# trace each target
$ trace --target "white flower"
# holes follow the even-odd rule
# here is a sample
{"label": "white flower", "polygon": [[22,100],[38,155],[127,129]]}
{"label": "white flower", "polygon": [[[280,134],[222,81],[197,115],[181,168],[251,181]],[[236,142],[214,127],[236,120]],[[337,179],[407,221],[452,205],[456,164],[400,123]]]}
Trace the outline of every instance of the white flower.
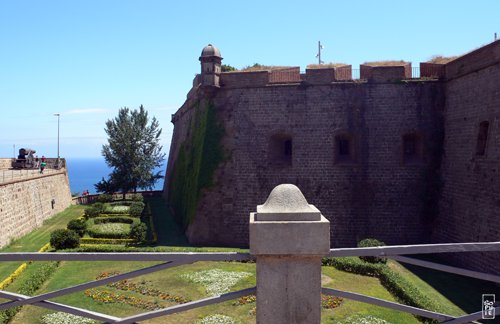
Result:
{"label": "white flower", "polygon": [[79,316],[61,312],[56,312],[58,313],[52,313],[42,316],[41,321],[44,324],[91,324],[96,323],[95,321],[90,319]]}
{"label": "white flower", "polygon": [[218,269],[211,269],[192,273],[183,275],[183,277],[193,282],[201,284],[205,286],[208,295],[215,296],[229,292],[230,287],[234,286],[239,280],[247,277],[253,274],[246,272],[233,272],[225,271]]}
{"label": "white flower", "polygon": [[237,322],[236,320],[231,317],[225,315],[219,314],[213,314],[215,315],[210,315],[205,317],[199,321],[195,322],[198,324],[236,324]]}
{"label": "white flower", "polygon": [[342,324],[391,324],[391,323],[379,318],[369,315],[364,316],[358,315],[354,315],[356,316],[352,316],[348,317],[345,321],[339,322]]}

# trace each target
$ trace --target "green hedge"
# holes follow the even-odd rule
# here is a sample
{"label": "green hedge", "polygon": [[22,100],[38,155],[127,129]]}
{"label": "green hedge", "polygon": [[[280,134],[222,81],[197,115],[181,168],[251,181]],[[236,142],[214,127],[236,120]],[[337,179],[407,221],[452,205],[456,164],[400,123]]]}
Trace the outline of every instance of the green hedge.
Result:
{"label": "green hedge", "polygon": [[[429,298],[423,294],[412,284],[399,274],[391,270],[387,265],[379,263],[371,263],[365,262],[356,257],[339,257],[337,258],[324,258],[322,262],[324,266],[332,266],[340,270],[357,274],[378,277],[381,283],[395,298],[399,302],[411,306],[433,311],[441,312],[440,307]],[[425,322],[433,323],[435,321],[418,316],[416,317]]]}
{"label": "green hedge", "polygon": [[98,224],[113,223],[122,223],[131,224],[135,222],[135,219],[128,217],[122,216],[118,216],[114,215],[116,216],[100,217],[95,218],[91,221],[96,225]]}
{"label": "green hedge", "polygon": [[80,237],[77,232],[67,229],[57,229],[52,231],[50,235],[50,245],[57,250],[61,249],[74,248],[78,247],[80,243]]}
{"label": "green hedge", "polygon": [[[376,239],[372,238],[367,238],[360,241],[357,246],[360,248],[366,247],[370,247],[385,246],[385,243]],[[374,256],[360,256],[359,259],[371,263],[384,263],[384,265],[387,261],[387,257]]]}
{"label": "green hedge", "polygon": [[129,208],[130,214],[130,215],[138,217],[140,217],[144,209],[145,205],[143,202],[136,201],[131,204]]}
{"label": "green hedge", "polygon": [[80,241],[81,244],[112,244],[123,245],[132,243],[137,242],[133,239],[120,239],[100,238],[82,238]]}
{"label": "green hedge", "polygon": [[123,204],[119,204],[117,205],[109,205],[104,208],[104,213],[109,214],[129,214],[130,208],[131,207]]}
{"label": "green hedge", "polygon": [[116,206],[120,205],[125,206],[130,206],[134,201],[127,200],[125,201],[117,201],[109,203],[110,206]]}
{"label": "green hedge", "polygon": [[102,217],[118,217],[116,216],[123,217],[133,217],[129,214],[120,214],[106,213],[102,213],[97,216],[97,217],[101,218]]}

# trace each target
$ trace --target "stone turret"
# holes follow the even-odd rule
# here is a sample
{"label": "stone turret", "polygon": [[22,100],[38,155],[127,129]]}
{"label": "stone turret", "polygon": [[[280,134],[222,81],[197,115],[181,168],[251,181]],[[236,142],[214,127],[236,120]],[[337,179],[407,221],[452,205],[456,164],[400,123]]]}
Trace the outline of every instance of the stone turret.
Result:
{"label": "stone turret", "polygon": [[219,83],[221,70],[221,62],[223,58],[221,57],[219,49],[212,45],[213,44],[208,44],[202,51],[201,55],[199,59],[201,63],[201,85],[203,86],[220,87]]}

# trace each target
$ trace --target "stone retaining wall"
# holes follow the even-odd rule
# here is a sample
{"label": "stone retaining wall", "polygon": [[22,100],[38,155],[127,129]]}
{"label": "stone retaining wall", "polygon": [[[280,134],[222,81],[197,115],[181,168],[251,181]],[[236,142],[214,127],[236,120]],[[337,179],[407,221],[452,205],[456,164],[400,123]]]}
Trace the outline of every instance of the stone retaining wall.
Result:
{"label": "stone retaining wall", "polygon": [[8,245],[12,239],[16,239],[25,235],[42,225],[43,221],[62,211],[71,204],[71,197],[67,172],[64,169],[59,172],[54,174],[44,175],[34,178],[26,179],[0,184],[0,224],[2,224],[0,231],[0,247]]}

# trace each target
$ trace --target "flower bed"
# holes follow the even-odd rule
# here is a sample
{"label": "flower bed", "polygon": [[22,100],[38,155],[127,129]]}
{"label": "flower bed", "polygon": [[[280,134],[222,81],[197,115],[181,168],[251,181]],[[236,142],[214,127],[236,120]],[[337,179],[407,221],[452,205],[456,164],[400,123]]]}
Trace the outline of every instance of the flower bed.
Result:
{"label": "flower bed", "polygon": [[130,224],[122,223],[104,223],[102,224],[95,224],[88,227],[87,231],[88,235],[94,238],[116,238],[121,239],[128,238],[130,234],[131,226]]}
{"label": "flower bed", "polygon": [[[89,289],[85,291],[85,295],[96,301],[104,303],[121,303],[148,310],[155,310],[163,308],[165,307],[157,302],[150,302],[139,297],[131,296],[121,293],[113,291],[98,289]],[[134,292],[144,296],[156,297],[162,300],[173,302],[180,304],[189,302],[189,300],[181,296],[168,294],[157,289],[150,287],[146,284],[137,284],[128,280],[124,280],[109,284],[106,286],[109,287],[126,292]],[[104,272],[99,274],[96,279],[97,280],[120,274],[114,270],[113,272]]]}
{"label": "flower bed", "polygon": [[105,207],[104,212],[108,214],[128,214],[130,209],[130,207],[125,205],[111,205]]}
{"label": "flower bed", "polygon": [[239,280],[253,275],[248,272],[233,272],[225,271],[218,269],[212,269],[208,270],[200,271],[183,275],[183,279],[184,278],[190,281],[204,285],[206,289],[207,294],[211,296],[215,296],[223,294],[229,292],[230,287],[234,286]]}
{"label": "flower bed", "polygon": [[131,225],[135,223],[140,223],[140,219],[124,216],[120,216],[114,215],[107,217],[100,217],[92,218],[87,221],[87,229],[86,231],[89,236],[93,238],[121,239],[126,239],[130,238]]}
{"label": "flower bed", "polygon": [[[157,297],[163,300],[169,301],[181,304],[189,302],[190,300],[178,295],[173,295],[166,293],[154,288],[149,287],[144,284],[137,284],[132,282],[128,280],[122,280],[107,285],[108,287],[112,287],[120,290],[127,291],[133,291],[146,296],[150,296]],[[105,272],[100,274],[96,279],[97,280],[120,274],[117,272]]]}

